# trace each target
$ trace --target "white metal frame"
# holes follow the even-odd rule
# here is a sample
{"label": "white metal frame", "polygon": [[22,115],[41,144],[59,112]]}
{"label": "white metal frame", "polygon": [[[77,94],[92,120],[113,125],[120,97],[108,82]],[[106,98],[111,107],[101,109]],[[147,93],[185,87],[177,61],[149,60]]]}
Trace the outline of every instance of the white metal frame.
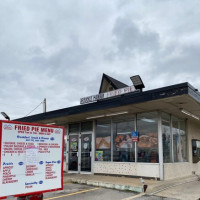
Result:
{"label": "white metal frame", "polygon": [[[94,147],[93,142],[94,144],[93,137],[94,139],[93,134],[93,132],[91,131],[87,131],[89,132],[82,132],[80,133],[79,142],[80,146],[79,157],[80,161],[79,159],[79,165],[80,169],[79,170],[80,174],[92,174],[93,168],[93,164],[92,164],[94,160],[94,150],[93,145]],[[81,139],[81,135],[88,135],[86,134],[91,134],[91,151],[90,155],[91,159],[91,172],[89,172],[81,171],[81,144],[82,146]]]}
{"label": "white metal frame", "polygon": [[158,144],[159,152],[158,150],[159,154],[159,168],[160,180],[164,180],[164,170],[163,155],[163,149],[162,134],[162,121],[161,112],[158,112]]}
{"label": "white metal frame", "polygon": [[[80,132],[74,133],[69,134],[69,130],[68,128],[66,129],[67,137],[67,153],[66,157],[67,169],[68,173],[74,173],[79,174],[77,173],[84,174],[91,174],[93,173],[94,159],[94,151],[95,147],[94,140],[95,121],[93,121],[93,131],[84,132]],[[92,149],[91,154],[91,172],[87,172],[81,171],[81,135],[85,135],[83,134],[91,134],[92,141],[90,142],[92,143],[91,146]],[[70,150],[69,143],[69,136],[74,136],[72,135],[77,135],[78,137],[78,150],[77,154],[78,158],[78,170],[76,171],[69,170],[69,154]]]}
{"label": "white metal frame", "polygon": [[69,136],[78,135],[78,153],[77,151],[78,159],[78,170],[76,171],[69,170],[69,161],[70,160],[68,160],[67,159],[68,166],[67,164],[68,168],[68,173],[77,173],[78,175],[79,171],[79,156],[80,158],[79,153],[79,147],[80,149],[79,144],[79,133],[70,133],[72,134],[68,135],[68,144],[67,142],[68,149],[67,153],[68,157],[67,155],[68,158],[69,159],[69,140]]}

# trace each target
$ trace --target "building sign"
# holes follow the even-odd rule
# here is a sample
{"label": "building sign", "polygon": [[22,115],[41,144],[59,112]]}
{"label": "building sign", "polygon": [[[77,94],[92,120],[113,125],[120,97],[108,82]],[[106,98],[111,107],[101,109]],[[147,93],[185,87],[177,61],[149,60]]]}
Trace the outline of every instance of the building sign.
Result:
{"label": "building sign", "polygon": [[111,91],[105,93],[101,93],[99,94],[86,97],[80,99],[80,104],[85,104],[95,102],[99,100],[100,100],[112,97],[117,96],[128,93],[133,92],[135,91],[135,87],[134,86],[131,86],[127,87]]}
{"label": "building sign", "polygon": [[132,132],[131,138],[132,136],[132,142],[138,142],[138,133],[139,132],[136,131]]}
{"label": "building sign", "polygon": [[5,198],[8,196],[17,196],[21,194],[26,195],[32,194],[36,192],[42,193],[49,191],[61,190],[63,187],[63,154],[64,128],[56,126],[51,126],[18,122],[6,121],[0,121],[0,139],[1,137],[0,146],[0,178],[1,176],[0,185],[0,199]]}

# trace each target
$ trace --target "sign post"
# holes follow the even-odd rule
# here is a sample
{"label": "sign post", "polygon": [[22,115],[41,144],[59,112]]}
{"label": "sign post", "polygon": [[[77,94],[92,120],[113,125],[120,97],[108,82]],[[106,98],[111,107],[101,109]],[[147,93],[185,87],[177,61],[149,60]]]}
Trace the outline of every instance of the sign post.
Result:
{"label": "sign post", "polygon": [[131,139],[132,137],[132,142],[138,142],[138,133],[139,132],[136,131],[132,132]]}
{"label": "sign post", "polygon": [[19,197],[19,199],[27,198],[34,200],[43,198],[43,193],[46,192],[61,190],[63,189],[63,169],[64,147],[64,127],[52,126],[40,124],[18,122],[12,121],[0,121],[0,178],[1,176],[0,185],[0,200],[10,196]]}

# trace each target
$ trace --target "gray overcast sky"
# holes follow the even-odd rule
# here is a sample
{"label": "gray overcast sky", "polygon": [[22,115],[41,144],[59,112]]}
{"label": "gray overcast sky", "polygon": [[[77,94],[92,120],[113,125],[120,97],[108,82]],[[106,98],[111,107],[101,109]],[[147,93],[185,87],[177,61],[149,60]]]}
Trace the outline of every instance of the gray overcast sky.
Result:
{"label": "gray overcast sky", "polygon": [[[59,0],[53,1],[45,0],[41,1],[25,0],[6,0],[0,2],[0,111],[4,111],[13,119],[27,115],[33,109],[45,98],[47,97],[47,111],[78,105],[81,97],[97,94],[103,72],[131,86],[130,76],[138,74],[142,77],[147,90],[184,82],[188,82],[200,90],[200,1],[196,0],[100,0]],[[43,112],[41,104],[32,114]]]}

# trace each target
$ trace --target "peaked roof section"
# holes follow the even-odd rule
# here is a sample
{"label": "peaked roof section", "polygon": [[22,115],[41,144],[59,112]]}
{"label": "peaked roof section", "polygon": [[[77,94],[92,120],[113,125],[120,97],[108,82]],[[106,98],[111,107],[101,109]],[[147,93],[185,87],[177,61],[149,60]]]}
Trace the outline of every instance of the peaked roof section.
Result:
{"label": "peaked roof section", "polygon": [[103,73],[103,74],[100,87],[99,92],[99,93],[106,92],[101,90],[103,90],[103,85],[106,80],[114,89],[118,89],[126,87],[127,87],[129,86],[125,84],[107,75]]}

